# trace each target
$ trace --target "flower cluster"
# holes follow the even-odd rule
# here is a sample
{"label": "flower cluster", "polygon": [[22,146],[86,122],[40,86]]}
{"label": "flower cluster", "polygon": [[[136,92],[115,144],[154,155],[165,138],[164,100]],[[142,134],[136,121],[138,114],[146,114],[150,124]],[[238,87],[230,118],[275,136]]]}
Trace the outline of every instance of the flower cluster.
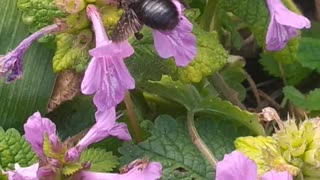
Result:
{"label": "flower cluster", "polygon": [[116,119],[114,110],[111,110],[103,114],[96,115],[97,119],[95,124],[79,142],[75,145],[68,139],[64,142],[62,142],[57,135],[55,124],[49,119],[41,117],[39,112],[34,113],[28,120],[24,126],[26,140],[31,144],[33,150],[35,151],[39,158],[39,162],[29,167],[22,168],[16,163],[15,170],[7,172],[10,180],[27,180],[50,179],[60,179],[64,178],[89,180],[94,179],[112,179],[116,178],[123,179],[136,179],[137,177],[141,177],[152,180],[160,178],[162,168],[160,163],[152,162],[147,164],[146,166],[142,164],[135,164],[132,168],[121,174],[109,173],[99,173],[90,171],[90,162],[81,162],[80,159],[81,153],[91,144],[97,142],[110,136],[115,136],[123,140],[130,140],[131,138],[124,123],[116,123]]}
{"label": "flower cluster", "polygon": [[275,132],[272,137],[240,137],[235,142],[236,149],[246,155],[256,163],[258,168],[258,175],[262,175],[271,170],[280,171],[278,172],[284,171],[288,172],[293,176],[299,176],[303,175],[304,178],[319,179],[320,177],[320,145],[319,141],[320,137],[320,121],[319,117],[314,119],[307,119],[298,125],[294,119],[290,119],[284,122],[278,120],[277,122],[280,129]]}
{"label": "flower cluster", "polygon": [[[247,157],[242,153],[238,151],[233,151],[232,153],[225,155],[223,160],[217,163],[216,174],[216,179],[219,180],[257,180],[259,176],[258,177],[257,171],[257,167],[256,163]],[[292,180],[292,176],[287,172],[279,172],[272,170],[259,177],[263,180]]]}

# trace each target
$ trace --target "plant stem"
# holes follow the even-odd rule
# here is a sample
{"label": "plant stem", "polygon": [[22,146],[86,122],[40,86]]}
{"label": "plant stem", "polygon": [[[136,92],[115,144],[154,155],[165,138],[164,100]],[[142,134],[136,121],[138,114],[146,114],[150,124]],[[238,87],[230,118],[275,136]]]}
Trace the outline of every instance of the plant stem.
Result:
{"label": "plant stem", "polygon": [[320,0],[315,0],[315,5],[317,12],[316,10],[317,14],[315,15],[317,15],[317,19],[320,20]]}
{"label": "plant stem", "polygon": [[131,92],[127,91],[124,99],[125,105],[127,110],[128,116],[134,132],[136,141],[138,142],[136,143],[140,143],[142,141],[140,132],[138,123],[134,112],[132,99],[131,98],[130,93]]}
{"label": "plant stem", "polygon": [[222,95],[225,99],[229,100],[232,104],[236,105],[241,108],[241,109],[246,110],[246,108],[241,102],[238,98],[238,92],[229,87],[229,86],[225,81],[223,77],[217,72],[209,79],[213,86],[217,88],[217,89]]}
{"label": "plant stem", "polygon": [[197,131],[195,126],[194,119],[194,113],[189,111],[187,117],[187,124],[190,137],[191,135],[192,141],[196,146],[198,149],[205,157],[209,162],[214,170],[216,169],[216,165],[217,161],[216,159],[210,150],[202,140]]}
{"label": "plant stem", "polygon": [[246,73],[248,72],[244,70],[244,74],[248,82],[251,87],[253,93],[256,99],[258,109],[259,108],[261,107],[261,101],[260,97],[258,93],[258,89],[256,85],[256,84],[252,78],[249,73]]}

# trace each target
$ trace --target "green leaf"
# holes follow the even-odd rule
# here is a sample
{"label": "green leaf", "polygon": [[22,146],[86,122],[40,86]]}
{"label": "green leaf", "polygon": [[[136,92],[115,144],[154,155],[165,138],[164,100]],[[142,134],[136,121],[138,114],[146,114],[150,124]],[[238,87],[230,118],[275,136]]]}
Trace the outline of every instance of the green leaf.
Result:
{"label": "green leaf", "polygon": [[320,39],[310,38],[301,38],[300,43],[298,55],[298,60],[302,65],[303,66],[313,70],[317,70],[317,72],[320,72],[320,54],[319,50],[320,46]]}
{"label": "green leaf", "polygon": [[[220,8],[226,11],[231,12],[238,17],[245,23],[246,23],[256,38],[260,46],[265,47],[265,38],[267,30],[267,26],[269,25],[269,13],[266,4],[265,0],[228,0],[224,1],[220,1]],[[300,34],[298,37],[290,40],[290,41],[284,49],[280,51],[271,53],[276,59],[282,62],[289,63],[296,61],[296,55],[298,50]],[[300,13],[298,9],[292,1],[293,0],[282,0],[283,3],[291,10],[297,13]]]}
{"label": "green leaf", "polygon": [[[52,65],[51,61],[53,53],[42,45],[35,43],[27,52],[24,58],[24,66],[23,79],[17,81],[11,84],[6,84],[2,78],[0,81],[0,97],[1,101],[0,106],[0,123],[3,128],[15,128],[22,131],[23,124],[31,114],[38,110],[43,114],[46,112],[47,104],[53,88],[56,76],[52,73]],[[5,54],[16,46],[21,41],[29,35],[26,25],[23,25],[20,19],[22,14],[16,8],[16,0],[0,0],[0,40],[0,54]]]}
{"label": "green leaf", "polygon": [[63,33],[56,36],[57,45],[57,49],[53,58],[53,68],[55,72],[59,72],[64,71],[70,69],[74,69],[77,71],[82,71],[86,69],[88,62],[90,55],[89,57],[89,52],[90,44],[92,40],[93,36],[92,32],[88,29],[86,29],[81,31],[76,35],[74,35],[70,33]]}
{"label": "green leaf", "polygon": [[194,60],[187,66],[178,68],[178,76],[181,81],[185,83],[199,83],[203,79],[208,76],[218,71],[227,63],[228,55],[226,51],[220,43],[216,32],[206,32],[202,29],[195,23],[193,23],[193,32],[197,39],[197,54]]}
{"label": "green leaf", "polygon": [[108,152],[103,149],[95,148],[96,149],[91,148],[82,152],[80,160],[81,163],[89,162],[91,164],[90,169],[90,171],[97,172],[109,172],[116,168],[119,165],[118,158],[111,153],[113,152]]}
{"label": "green leaf", "polygon": [[176,65],[172,59],[167,60],[163,60],[156,52],[153,44],[153,40],[151,30],[144,28],[142,31],[143,39],[139,40],[131,39],[131,45],[135,48],[135,53],[129,58],[125,62],[128,68],[135,80],[137,84],[143,83],[149,80],[156,80],[156,81],[160,80],[163,74],[169,74],[177,79]]}
{"label": "green leaf", "polygon": [[259,134],[263,135],[264,131],[263,127],[259,123],[257,115],[241,110],[237,107],[226,101],[223,101],[216,97],[210,96],[203,98],[201,97],[199,92],[193,85],[189,84],[183,84],[178,81],[173,81],[169,76],[163,76],[163,78],[158,82],[153,81],[146,85],[144,89],[147,92],[163,98],[169,100],[176,102],[184,106],[187,110],[195,112],[203,112],[203,111],[218,115],[222,118],[225,118],[232,121],[236,121],[242,124],[252,130],[255,134]]}
{"label": "green leaf", "polygon": [[295,88],[291,86],[286,86],[283,90],[285,97],[289,99],[293,104],[304,109],[308,111],[319,111],[320,109],[320,105],[319,101],[320,97],[320,89],[315,89],[312,91],[311,91],[306,95],[303,94]]}
{"label": "green leaf", "polygon": [[7,130],[6,133],[0,126],[0,169],[14,169],[14,164],[18,162],[20,166],[24,167],[29,166],[33,164],[37,161],[37,157],[36,155],[31,148],[30,144],[26,141],[24,137],[20,135],[18,131],[12,128]]}
{"label": "green leaf", "polygon": [[228,43],[231,43],[236,50],[240,50],[242,43],[241,45],[242,38],[239,32],[238,31],[238,27],[239,25],[232,21],[232,20],[228,13],[221,9],[219,9],[218,14],[220,18],[219,20],[222,22],[220,22],[224,29],[230,32],[230,36],[227,40],[231,41]]}
{"label": "green leaf", "polygon": [[174,81],[168,76],[163,76],[160,81],[152,81],[144,86],[144,90],[150,93],[152,93],[162,97],[168,100],[174,101],[177,102],[185,107],[189,110],[193,109],[194,107],[200,103],[201,97],[199,93],[195,87],[193,85],[189,84],[184,84],[179,81]]}
{"label": "green leaf", "polygon": [[242,83],[245,79],[245,73],[244,68],[245,64],[245,60],[239,57],[235,56],[229,56],[229,61],[225,67],[220,72],[227,84],[233,89],[238,92],[239,95],[238,96],[239,100],[242,101],[245,99],[246,95],[246,90]]}
{"label": "green leaf", "polygon": [[233,105],[229,102],[228,101],[224,101],[218,98],[213,97],[211,98],[207,98],[202,101],[200,105],[196,107],[193,111],[197,113],[203,113],[203,112],[211,114],[209,115],[214,115],[226,120],[231,120],[229,121],[237,122],[251,130],[254,134],[259,135],[266,135],[262,126],[259,122],[259,118],[257,114],[251,113],[247,111],[242,110],[238,107]]}
{"label": "green leaf", "polygon": [[[287,64],[281,63],[287,83],[290,85],[294,85],[298,84],[311,74],[311,70],[302,66],[299,62],[295,62],[291,64]],[[263,54],[262,53],[260,62],[263,66],[264,70],[266,71],[273,76],[277,77],[282,78],[282,75],[280,71],[279,65],[280,61],[279,63],[275,58],[268,54]]]}
{"label": "green leaf", "polygon": [[312,21],[312,19],[310,19],[311,21],[311,28],[307,29],[303,29],[302,31],[302,35],[300,35],[304,38],[306,37],[319,39],[320,37],[319,31],[320,29],[320,22],[316,21]]}
{"label": "green leaf", "polygon": [[[153,161],[161,162],[163,169],[162,179],[214,179],[215,173],[207,160],[201,154],[193,143],[188,131],[185,118],[181,118],[176,120],[171,117],[166,115],[162,115],[157,118],[151,133],[153,134],[149,139],[137,145],[133,145],[127,144],[118,150],[124,155],[120,158],[124,165],[136,159],[146,157]],[[224,154],[231,152],[234,148],[233,143],[236,137],[250,134],[247,128],[236,123],[225,121],[214,116],[207,116],[199,118],[195,121],[197,129],[202,140],[206,143],[217,159],[221,160]]]}
{"label": "green leaf", "polygon": [[[53,0],[13,0],[19,9],[23,12],[22,17],[15,17],[15,19],[19,19],[22,18],[23,23],[24,23],[29,26],[29,28],[30,32],[34,32],[44,27],[53,23],[55,18],[60,18],[65,17],[65,14],[59,10],[58,9],[55,5],[55,1]],[[42,42],[47,42],[52,41],[53,43],[54,38],[53,34],[42,38],[41,39]]]}
{"label": "green leaf", "polygon": [[69,164],[63,167],[62,171],[63,175],[69,176],[74,174],[75,173],[79,171],[83,168],[81,164],[82,163],[72,163],[74,164]]}
{"label": "green leaf", "polygon": [[65,102],[52,112],[51,112],[45,116],[47,117],[53,121],[56,125],[58,130],[59,130],[59,136],[63,138],[64,139],[66,138],[74,135],[93,124],[95,122],[94,115],[94,114],[96,110],[93,105],[92,102],[92,98],[89,96],[78,96],[73,99],[73,100]]}

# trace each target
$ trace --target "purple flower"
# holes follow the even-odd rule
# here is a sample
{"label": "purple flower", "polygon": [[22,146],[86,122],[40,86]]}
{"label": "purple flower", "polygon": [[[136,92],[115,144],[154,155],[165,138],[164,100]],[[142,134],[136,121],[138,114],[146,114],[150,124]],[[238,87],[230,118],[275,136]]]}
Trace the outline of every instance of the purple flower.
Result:
{"label": "purple flower", "polygon": [[[56,127],[54,123],[50,120],[46,118],[42,118],[39,112],[34,113],[28,120],[24,126],[26,140],[30,143],[33,149],[38,155],[40,158],[41,165],[37,173],[39,177],[55,177],[59,171],[63,168],[63,166],[68,164],[77,163],[82,152],[84,150],[91,144],[102,140],[110,136],[115,136],[125,140],[131,140],[131,137],[128,131],[127,126],[123,123],[116,123],[115,108],[112,108],[107,111],[99,112],[96,113],[96,123],[88,132],[78,143],[74,148],[67,140],[65,143],[61,142],[56,133]],[[47,150],[51,153],[45,154],[43,149],[45,137],[48,137],[51,149]],[[83,164],[83,169],[87,169],[87,164]],[[62,159],[56,157],[64,157]]]}
{"label": "purple flower", "polygon": [[270,15],[270,22],[267,33],[266,38],[266,49],[269,51],[278,51],[284,48],[290,39],[296,37],[298,34],[298,29],[306,28],[310,28],[311,24],[309,20],[303,16],[297,14],[289,10],[282,4],[281,0],[267,0],[267,4],[269,9]]}
{"label": "purple flower", "polygon": [[90,144],[98,142],[109,136],[114,136],[120,138],[118,139],[127,140],[131,140],[131,137],[128,131],[126,124],[122,123],[116,123],[115,121],[116,117],[115,108],[108,109],[110,110],[104,111],[96,112],[96,123],[88,132],[78,143],[75,147],[81,151],[82,151],[87,148]]}
{"label": "purple flower", "polygon": [[[223,160],[217,163],[216,172],[216,180],[258,180],[257,167],[255,163],[255,162],[251,160],[239,151],[233,151],[232,153],[225,155]],[[282,180],[292,180],[292,176],[287,172],[277,172],[272,170],[262,176],[262,180],[275,180],[273,179]]]}
{"label": "purple flower", "polygon": [[94,5],[87,5],[87,14],[89,18],[92,22],[95,33],[96,41],[96,48],[90,51],[90,53],[93,57],[85,73],[85,75],[81,85],[81,89],[83,94],[91,94],[95,93],[94,98],[94,103],[97,107],[98,111],[104,111],[105,109],[109,109],[117,105],[124,99],[126,91],[129,89],[135,89],[135,83],[124,63],[124,59],[132,55],[135,52],[127,40],[120,43],[112,43],[108,38],[103,25],[101,18],[97,9]]}
{"label": "purple flower", "polygon": [[176,66],[187,66],[195,57],[197,53],[196,43],[196,39],[192,32],[193,24],[184,16],[183,12],[184,8],[182,4],[177,0],[173,0],[173,2],[176,6],[179,13],[179,22],[177,26],[171,31],[163,31],[153,30],[154,44],[157,51],[161,58],[165,58],[174,57],[176,62]]}
{"label": "purple flower", "polygon": [[37,163],[33,165],[28,167],[24,167],[24,168],[19,166],[19,164],[15,164],[15,170],[13,171],[9,171],[7,172],[8,176],[8,180],[38,180],[39,178],[37,176],[37,172],[39,165],[38,163]]}
{"label": "purple flower", "polygon": [[23,57],[25,53],[32,43],[34,41],[40,38],[45,35],[47,35],[55,31],[59,30],[59,28],[60,28],[58,24],[54,24],[49,26],[45,27],[34,33],[22,41],[16,48],[5,55],[0,57],[0,76],[4,76],[3,77],[7,76],[7,81],[5,82],[9,83],[21,78],[22,78],[23,68]]}
{"label": "purple flower", "polygon": [[289,172],[285,171],[286,172],[277,172],[273,170],[270,171],[266,173],[262,176],[262,180],[291,180],[293,179]]}
{"label": "purple flower", "polygon": [[101,180],[136,180],[140,179],[147,180],[153,180],[160,179],[162,172],[162,167],[160,163],[155,162],[151,162],[145,167],[141,167],[144,165],[139,165],[134,167],[126,173],[122,174],[110,173],[101,173],[95,172],[83,171],[76,176],[75,175],[74,180],[94,180],[92,179]]}
{"label": "purple flower", "polygon": [[46,118],[42,118],[39,112],[37,112],[33,114],[33,115],[29,117],[27,121],[24,125],[25,136],[26,140],[30,143],[33,149],[41,159],[45,158],[45,156],[43,152],[43,149],[44,135],[47,134],[51,140],[55,141],[57,139],[56,134],[56,127],[55,125],[50,119]]}

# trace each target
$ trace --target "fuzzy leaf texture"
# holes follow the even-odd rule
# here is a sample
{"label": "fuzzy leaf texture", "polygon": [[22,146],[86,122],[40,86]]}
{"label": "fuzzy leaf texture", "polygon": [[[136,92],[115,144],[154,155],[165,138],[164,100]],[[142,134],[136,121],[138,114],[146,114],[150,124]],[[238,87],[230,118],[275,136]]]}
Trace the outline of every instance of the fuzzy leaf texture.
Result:
{"label": "fuzzy leaf texture", "polygon": [[318,72],[320,72],[320,54],[319,50],[320,46],[320,40],[319,38],[303,37],[300,41],[299,51],[298,53],[299,61],[304,67],[309,68]]}
{"label": "fuzzy leaf texture", "polygon": [[43,144],[43,151],[46,157],[51,158],[57,159],[61,162],[64,162],[64,158],[66,150],[66,148],[62,149],[63,150],[59,152],[59,154],[53,150],[48,134],[45,134]]}
{"label": "fuzzy leaf texture", "polygon": [[197,83],[207,76],[211,75],[220,70],[224,66],[227,61],[228,55],[226,51],[220,43],[216,32],[206,32],[202,29],[195,23],[193,27],[193,32],[197,38],[197,55],[193,61],[186,67],[178,68],[178,72],[179,80],[185,83]]}
{"label": "fuzzy leaf texture", "polygon": [[19,163],[19,165],[23,167],[32,165],[33,164],[37,161],[37,157],[35,153],[33,151],[30,145],[25,139],[24,137],[20,135],[18,131],[14,129],[9,129],[5,132],[0,126],[0,168],[5,169],[14,169],[14,165],[15,163]]}
{"label": "fuzzy leaf texture", "polygon": [[79,171],[83,168],[81,164],[79,163],[75,163],[73,164],[69,164],[63,167],[62,171],[63,175],[69,176],[74,174],[75,173]]}
{"label": "fuzzy leaf texture", "polygon": [[234,122],[237,122],[245,126],[251,130],[256,134],[264,135],[264,130],[258,120],[258,115],[242,110],[228,102],[215,97],[208,97],[202,98],[198,90],[191,84],[184,85],[179,81],[173,81],[169,76],[164,76],[160,81],[153,81],[149,83],[145,86],[145,91],[163,98],[167,100],[173,101],[178,103],[185,107],[187,110],[192,111],[198,113],[204,112],[224,118]]}
{"label": "fuzzy leaf texture", "polygon": [[[53,23],[55,18],[58,18],[65,17],[65,14],[59,10],[58,9],[55,5],[55,1],[53,0],[18,0],[17,3],[17,7],[23,12],[22,19],[24,23],[28,25],[29,29],[30,32],[34,32],[44,27]],[[47,42],[52,41],[54,40],[54,36],[46,36],[42,38],[41,39],[42,42]]]}
{"label": "fuzzy leaf texture", "polygon": [[295,88],[291,86],[286,86],[283,90],[285,97],[289,99],[293,104],[304,109],[308,111],[319,111],[320,109],[320,105],[319,101],[320,97],[320,89],[315,89],[307,94],[307,95],[302,94],[300,91]]}
{"label": "fuzzy leaf texture", "polygon": [[176,67],[174,62],[172,59],[164,61],[156,52],[154,48],[152,34],[150,29],[144,28],[141,32],[143,35],[143,39],[137,40],[133,38],[130,40],[130,44],[134,47],[135,53],[131,56],[125,60],[125,62],[131,74],[134,78],[137,84],[143,83],[149,80],[160,80],[163,73],[164,74],[169,74],[172,76],[177,77]]}
{"label": "fuzzy leaf texture", "polygon": [[91,31],[87,29],[82,31],[79,34],[75,35],[68,33],[63,33],[56,36],[57,45],[57,49],[53,58],[53,68],[55,72],[59,72],[64,71],[69,69],[73,69],[77,71],[84,71],[88,63],[88,61],[90,57],[88,52],[90,48],[90,44],[92,40],[93,35]]}
{"label": "fuzzy leaf texture", "polygon": [[[170,75],[174,79],[178,79],[185,83],[198,83],[204,78],[216,72],[222,68],[226,62],[227,58],[227,53],[218,40],[216,32],[206,32],[199,27],[197,23],[193,22],[193,32],[197,39],[197,55],[193,61],[186,67],[176,67],[176,66],[172,58],[164,61],[156,52],[154,48],[153,42],[152,35],[150,30],[146,28],[143,29],[142,33],[144,36],[142,40],[132,40],[132,45],[135,50],[135,54],[126,61],[129,69],[132,74],[137,82],[144,82],[147,80],[160,80],[162,75]],[[149,68],[151,67],[158,67],[156,68]]]}
{"label": "fuzzy leaf texture", "polygon": [[[285,78],[286,79],[288,84],[291,85],[296,85],[303,81],[307,77],[311,74],[312,70],[308,68],[303,67],[300,63],[301,62],[295,62],[291,64],[287,64],[281,63],[284,72]],[[263,66],[264,70],[266,71],[273,76],[280,78],[282,78],[281,71],[280,73],[279,62],[274,57],[269,54],[263,54],[262,53],[260,62]]]}
{"label": "fuzzy leaf texture", "polygon": [[89,162],[91,164],[90,169],[90,171],[97,172],[109,172],[116,168],[119,165],[118,158],[111,153],[113,152],[108,152],[103,149],[95,148],[96,149],[90,148],[92,149],[88,149],[83,152],[82,152],[80,160],[81,163]]}
{"label": "fuzzy leaf texture", "polygon": [[[260,46],[265,47],[265,40],[267,29],[269,22],[269,13],[266,4],[265,0],[225,0],[223,1],[219,1],[219,7],[228,12],[230,12],[241,19],[245,23],[246,23],[256,38]],[[300,35],[298,37],[290,40],[290,41],[284,49],[278,52],[270,53],[278,60],[285,63],[294,63],[297,59],[297,53],[299,45],[299,41]],[[293,0],[281,0],[290,10],[295,12],[300,13],[298,9],[292,1]]]}
{"label": "fuzzy leaf texture", "polygon": [[[124,155],[121,159],[124,165],[134,159],[146,157],[153,161],[161,162],[163,169],[162,179],[214,179],[215,173],[207,160],[201,154],[193,143],[188,131],[185,118],[183,117],[176,120],[170,116],[166,115],[162,115],[157,118],[151,131],[152,135],[145,141],[137,145],[127,144],[118,150]],[[221,160],[224,154],[231,152],[234,148],[233,143],[236,137],[251,133],[247,128],[236,123],[231,123],[215,116],[201,117],[195,121],[199,135],[216,157],[217,159]]]}

